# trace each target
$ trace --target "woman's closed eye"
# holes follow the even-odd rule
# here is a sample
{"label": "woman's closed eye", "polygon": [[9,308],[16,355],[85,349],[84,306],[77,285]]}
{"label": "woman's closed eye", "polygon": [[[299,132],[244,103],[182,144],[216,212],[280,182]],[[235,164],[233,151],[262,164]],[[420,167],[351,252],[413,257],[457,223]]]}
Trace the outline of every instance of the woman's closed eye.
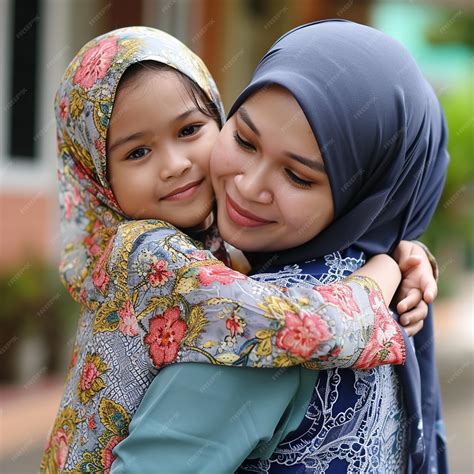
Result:
{"label": "woman's closed eye", "polygon": [[151,150],[150,148],[143,147],[139,147],[127,155],[126,160],[138,160],[148,155]]}
{"label": "woman's closed eye", "polygon": [[285,172],[288,178],[294,183],[301,187],[305,188],[309,188],[314,184],[312,181],[308,181],[301,178],[289,169],[285,168]]}
{"label": "woman's closed eye", "polygon": [[202,128],[204,124],[193,124],[183,127],[179,132],[178,137],[181,138],[186,138],[194,135]]}
{"label": "woman's closed eye", "polygon": [[247,151],[256,151],[256,147],[250,143],[244,140],[239,134],[237,130],[234,130],[234,134],[233,135],[234,139],[240,148],[241,148]]}

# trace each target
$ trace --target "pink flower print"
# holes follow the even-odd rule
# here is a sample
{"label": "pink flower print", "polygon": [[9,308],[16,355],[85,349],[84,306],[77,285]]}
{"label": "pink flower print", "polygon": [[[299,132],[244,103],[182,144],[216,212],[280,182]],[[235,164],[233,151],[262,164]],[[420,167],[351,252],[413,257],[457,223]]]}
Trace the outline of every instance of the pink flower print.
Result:
{"label": "pink flower print", "polygon": [[87,354],[83,366],[80,378],[78,384],[78,393],[80,401],[84,404],[89,402],[94,395],[105,387],[105,384],[101,376],[106,372],[107,366],[97,354]]}
{"label": "pink flower print", "polygon": [[106,144],[104,139],[100,138],[100,139],[95,140],[95,146],[97,150],[101,155],[106,156]]}
{"label": "pink flower print", "polygon": [[138,333],[138,324],[135,315],[133,306],[131,302],[128,301],[119,309],[118,314],[120,319],[119,326],[119,330],[124,334],[130,336],[136,336]]}
{"label": "pink flower print", "polygon": [[58,469],[63,469],[66,463],[67,458],[68,454],[68,440],[66,432],[62,428],[58,428],[58,429],[54,435],[52,443],[55,448],[55,459]]}
{"label": "pink flower print", "polygon": [[102,465],[104,468],[104,474],[109,474],[113,462],[115,458],[112,452],[116,445],[125,438],[118,436],[112,436],[102,452]]}
{"label": "pink flower print", "polygon": [[155,287],[164,285],[168,281],[172,274],[168,269],[168,263],[164,260],[158,260],[152,264],[150,270],[148,274],[148,280],[151,286]]}
{"label": "pink flower print", "polygon": [[373,311],[377,315],[390,316],[383,297],[379,290],[372,290],[369,294],[369,302]]}
{"label": "pink flower print", "polygon": [[352,290],[349,286],[339,283],[328,286],[318,286],[314,288],[323,296],[326,302],[333,304],[343,311],[346,314],[353,319],[354,313],[360,312],[360,309],[354,300]]}
{"label": "pink flower print", "polygon": [[285,311],[285,327],[278,332],[276,342],[277,346],[289,352],[294,355],[299,356],[306,359],[312,355],[321,343],[331,338],[331,334],[326,322],[318,315],[305,313],[298,315],[289,311]]}
{"label": "pink flower print", "polygon": [[[356,369],[368,369],[385,364],[395,365],[404,363],[405,359],[405,346],[402,334],[397,322],[392,318],[388,312],[384,314],[378,311],[375,316],[374,329],[373,333],[369,341],[354,367]],[[382,307],[385,308],[384,302]]]}
{"label": "pink flower print", "polygon": [[83,287],[80,293],[80,301],[84,304],[88,303],[87,302],[87,289],[84,287]]}
{"label": "pink flower print", "polygon": [[73,189],[73,196],[72,198],[73,202],[76,206],[80,204],[82,201],[82,200],[79,189],[75,187]]}
{"label": "pink flower print", "polygon": [[149,333],[145,336],[144,341],[149,347],[149,353],[155,367],[159,368],[164,364],[170,363],[176,358],[180,342],[184,336],[186,331],[186,324],[183,320],[179,319],[180,312],[178,306],[168,310],[162,315],[157,315],[150,320],[149,329]]}
{"label": "pink flower print", "polygon": [[[110,279],[106,270],[106,264],[111,253],[113,246],[114,241],[115,240],[111,239],[108,244],[105,250],[99,258],[96,266],[93,272],[92,276],[92,280],[95,286],[102,292],[104,292],[108,283]],[[100,253],[100,248],[97,253],[92,253],[97,251],[96,247],[99,247],[94,243],[88,248],[92,255],[96,255]],[[88,237],[84,240],[87,241]],[[91,238],[92,242],[94,242],[93,239]]]}
{"label": "pink flower print", "polygon": [[68,191],[64,196],[65,216],[66,220],[71,220],[72,216],[73,204],[71,195]]}
{"label": "pink flower print", "polygon": [[96,241],[93,236],[86,236],[83,241],[87,248],[90,255],[95,256],[99,255],[101,253],[101,249],[99,245],[97,245]]}
{"label": "pink flower print", "polygon": [[[102,227],[102,224],[99,219],[95,219],[92,231],[92,233],[94,233]],[[98,202],[97,203],[98,205]]]}
{"label": "pink flower print", "polygon": [[209,259],[208,253],[202,250],[194,250],[190,255],[193,259],[201,261]]}
{"label": "pink flower print", "polygon": [[68,97],[63,97],[60,102],[59,107],[59,114],[62,121],[65,121],[67,117],[68,114],[69,102],[67,98]]}
{"label": "pink flower print", "polygon": [[103,78],[112,63],[114,57],[118,50],[117,40],[113,38],[108,38],[98,43],[97,45],[86,52],[79,67],[76,72],[73,79],[73,84],[79,84],[85,89],[91,88],[97,80]]}
{"label": "pink flower print", "polygon": [[72,173],[81,181],[85,180],[87,177],[84,171],[84,168],[77,163],[74,163],[72,166]]}
{"label": "pink flower print", "polygon": [[102,267],[98,268],[93,272],[92,277],[93,282],[96,287],[102,292],[104,292],[109,281],[109,277],[106,272]]}
{"label": "pink flower print", "polygon": [[80,383],[80,387],[82,391],[86,391],[90,390],[95,380],[98,376],[98,370],[96,366],[93,361],[90,361],[85,364],[83,371],[81,375]]}
{"label": "pink flower print", "polygon": [[226,327],[230,332],[231,337],[242,334],[244,332],[245,322],[244,320],[235,314],[234,313],[231,317],[226,320]]}
{"label": "pink flower print", "polygon": [[73,352],[70,362],[69,369],[71,369],[75,366],[77,359],[78,351],[77,347],[76,347]]}
{"label": "pink flower print", "polygon": [[102,191],[104,195],[108,200],[111,206],[115,208],[116,209],[121,210],[121,208],[111,188],[102,188]]}
{"label": "pink flower print", "polygon": [[95,420],[94,415],[90,415],[87,419],[87,425],[90,430],[92,430],[96,429],[97,426]]}
{"label": "pink flower print", "polygon": [[244,275],[239,273],[223,265],[213,265],[211,266],[205,266],[199,269],[198,278],[200,283],[205,286],[208,286],[215,282],[220,283],[224,285],[229,284],[236,280],[244,280],[248,278]]}

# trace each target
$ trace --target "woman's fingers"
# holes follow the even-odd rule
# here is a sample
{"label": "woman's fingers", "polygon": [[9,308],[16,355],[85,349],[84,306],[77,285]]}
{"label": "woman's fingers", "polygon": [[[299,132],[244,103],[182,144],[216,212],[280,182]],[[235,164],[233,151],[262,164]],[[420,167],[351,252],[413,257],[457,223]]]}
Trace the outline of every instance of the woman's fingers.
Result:
{"label": "woman's fingers", "polygon": [[404,313],[413,308],[422,301],[422,295],[421,291],[413,287],[408,293],[406,297],[400,301],[397,305],[397,311],[400,315]]}
{"label": "woman's fingers", "polygon": [[425,302],[429,304],[433,302],[435,299],[437,295],[438,291],[438,287],[436,282],[433,278],[428,281],[423,289],[423,298]]}
{"label": "woman's fingers", "polygon": [[400,259],[398,263],[400,268],[400,270],[403,274],[415,266],[421,263],[422,263],[422,257],[418,255],[413,254],[413,255],[408,256],[405,258]]}
{"label": "woman's fingers", "polygon": [[424,320],[428,314],[428,305],[424,301],[420,301],[420,303],[413,309],[400,316],[400,323],[404,326],[410,326]]}
{"label": "woman's fingers", "polygon": [[408,326],[404,328],[408,336],[412,337],[413,336],[417,334],[423,327],[424,322],[422,321],[420,321],[416,323],[416,324]]}

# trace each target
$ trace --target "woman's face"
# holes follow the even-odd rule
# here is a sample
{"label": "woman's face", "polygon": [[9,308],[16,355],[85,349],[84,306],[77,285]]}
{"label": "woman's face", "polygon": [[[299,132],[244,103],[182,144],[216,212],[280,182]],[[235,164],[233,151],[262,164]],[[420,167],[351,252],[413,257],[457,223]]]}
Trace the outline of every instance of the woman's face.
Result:
{"label": "woman's face", "polygon": [[109,181],[117,201],[126,215],[134,219],[161,219],[181,228],[192,228],[202,223],[213,209],[214,197],[209,172],[209,157],[219,131],[217,123],[198,109],[176,74],[164,71],[147,71],[119,88],[114,106],[107,138],[107,161]]}
{"label": "woman's face", "polygon": [[222,238],[243,251],[276,251],[294,247],[309,241],[319,233],[333,220],[334,208],[330,185],[318,145],[308,122],[301,108],[295,99],[286,89],[273,85],[252,95],[225,124],[211,153],[211,175],[218,206],[218,224]]}

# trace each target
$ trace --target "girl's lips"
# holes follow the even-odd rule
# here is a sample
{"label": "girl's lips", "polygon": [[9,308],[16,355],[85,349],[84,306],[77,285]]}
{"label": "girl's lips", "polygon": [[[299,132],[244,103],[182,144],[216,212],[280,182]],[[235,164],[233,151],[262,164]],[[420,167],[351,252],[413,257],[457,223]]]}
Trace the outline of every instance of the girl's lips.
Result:
{"label": "girl's lips", "polygon": [[175,201],[188,199],[195,195],[204,179],[190,183],[186,185],[176,189],[167,195],[161,198],[161,200],[170,200]]}
{"label": "girl's lips", "polygon": [[240,226],[245,227],[258,227],[271,223],[273,222],[258,217],[245,210],[240,207],[226,194],[226,207],[227,213],[230,219],[235,223]]}

